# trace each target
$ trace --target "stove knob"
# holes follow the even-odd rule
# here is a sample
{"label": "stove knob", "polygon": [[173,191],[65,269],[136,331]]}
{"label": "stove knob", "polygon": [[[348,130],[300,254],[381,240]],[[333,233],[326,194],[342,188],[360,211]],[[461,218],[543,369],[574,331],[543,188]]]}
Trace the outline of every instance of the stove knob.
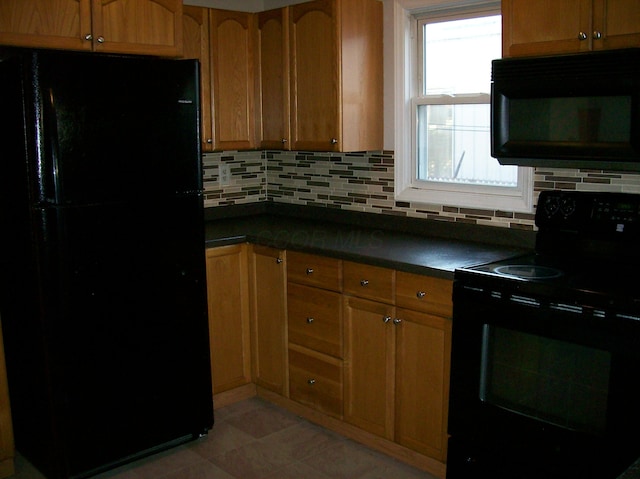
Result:
{"label": "stove knob", "polygon": [[559,197],[555,196],[548,196],[543,206],[544,211],[549,218],[556,214],[560,207],[560,201]]}
{"label": "stove knob", "polygon": [[560,203],[560,209],[565,218],[571,216],[575,212],[576,208],[576,202],[574,198],[570,197],[563,197]]}

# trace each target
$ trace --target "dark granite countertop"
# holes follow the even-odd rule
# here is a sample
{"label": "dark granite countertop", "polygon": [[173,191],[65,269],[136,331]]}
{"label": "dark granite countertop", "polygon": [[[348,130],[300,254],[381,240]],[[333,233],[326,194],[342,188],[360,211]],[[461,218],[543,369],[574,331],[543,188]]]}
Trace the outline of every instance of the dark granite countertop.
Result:
{"label": "dark granite countertop", "polygon": [[211,247],[247,241],[253,243],[279,248],[313,253],[416,273],[451,279],[455,269],[494,261],[531,252],[533,246],[532,232],[508,232],[500,228],[465,225],[462,229],[454,223],[443,225],[438,222],[418,219],[396,218],[392,216],[361,213],[328,211],[315,207],[267,206],[257,210],[253,208],[229,210],[225,213],[208,211],[206,226],[206,246]]}

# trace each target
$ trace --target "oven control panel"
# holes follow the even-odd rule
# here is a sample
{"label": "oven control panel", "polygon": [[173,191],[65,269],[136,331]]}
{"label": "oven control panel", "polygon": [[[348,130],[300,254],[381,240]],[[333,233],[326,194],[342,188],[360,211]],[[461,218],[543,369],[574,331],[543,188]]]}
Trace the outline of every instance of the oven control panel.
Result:
{"label": "oven control panel", "polygon": [[624,193],[602,192],[585,192],[550,190],[541,192],[536,211],[536,225],[541,229],[574,231],[578,232],[583,231],[606,234],[611,233],[638,233],[640,226],[640,195]]}

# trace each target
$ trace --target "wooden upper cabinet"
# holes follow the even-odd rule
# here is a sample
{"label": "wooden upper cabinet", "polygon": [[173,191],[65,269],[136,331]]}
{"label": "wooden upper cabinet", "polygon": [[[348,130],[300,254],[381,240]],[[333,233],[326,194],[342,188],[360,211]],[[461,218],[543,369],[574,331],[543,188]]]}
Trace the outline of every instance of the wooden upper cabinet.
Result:
{"label": "wooden upper cabinet", "polygon": [[338,115],[339,76],[337,35],[336,2],[332,0],[317,0],[317,1],[291,6],[290,35],[291,77],[291,91],[295,98],[292,102],[291,118],[292,150],[314,150],[339,151],[340,145],[341,120]]}
{"label": "wooden upper cabinet", "polygon": [[289,38],[291,113],[291,150],[350,151],[379,150],[382,146],[382,3],[376,0],[316,0],[290,6],[289,23]]}
{"label": "wooden upper cabinet", "polygon": [[91,50],[93,42],[89,39],[85,39],[86,35],[91,35],[91,0],[2,0],[0,4],[0,44],[37,48],[42,47],[81,50]]}
{"label": "wooden upper cabinet", "polygon": [[213,151],[213,131],[212,110],[209,37],[209,12],[207,8],[185,5],[183,12],[183,57],[189,59],[198,59],[200,63],[200,80],[201,86],[200,90],[201,104],[201,148],[203,152]]}
{"label": "wooden upper cabinet", "polygon": [[176,57],[182,55],[182,42],[183,8],[181,0],[92,0],[92,32],[95,51],[131,54],[148,54],[160,56]]}
{"label": "wooden upper cabinet", "polygon": [[539,0],[535,2],[528,0],[502,0],[503,39],[503,56],[508,57],[573,53],[597,50],[640,46],[640,3],[636,0]]}
{"label": "wooden upper cabinet", "polygon": [[256,52],[257,66],[256,70],[258,87],[257,113],[259,146],[265,149],[290,149],[289,104],[289,72],[287,7],[281,9],[271,10],[257,14],[257,45]]}
{"label": "wooden upper cabinet", "polygon": [[254,19],[255,15],[250,13],[211,9],[209,14],[210,26],[211,69],[213,84],[214,150],[222,150],[251,149],[256,147],[255,126],[255,110],[254,103],[255,93],[253,55],[255,39]]}
{"label": "wooden upper cabinet", "polygon": [[594,0],[594,32],[601,32],[601,38],[593,41],[594,49],[609,49],[633,47],[640,47],[640,2],[637,0]]}
{"label": "wooden upper cabinet", "polygon": [[42,48],[52,48],[166,56],[174,57],[182,54],[182,0],[3,0],[0,4],[0,43],[9,45]]}

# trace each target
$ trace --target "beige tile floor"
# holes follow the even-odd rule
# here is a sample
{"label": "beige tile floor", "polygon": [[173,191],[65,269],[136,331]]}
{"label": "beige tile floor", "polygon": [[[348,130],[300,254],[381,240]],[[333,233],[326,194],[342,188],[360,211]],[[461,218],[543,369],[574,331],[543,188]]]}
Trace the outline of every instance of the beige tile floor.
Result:
{"label": "beige tile floor", "polygon": [[[429,474],[409,466],[309,422],[289,412],[258,398],[253,398],[216,410],[214,427],[207,437],[99,475],[94,479],[317,479],[436,479]],[[18,454],[14,479],[44,479],[39,473]]]}

